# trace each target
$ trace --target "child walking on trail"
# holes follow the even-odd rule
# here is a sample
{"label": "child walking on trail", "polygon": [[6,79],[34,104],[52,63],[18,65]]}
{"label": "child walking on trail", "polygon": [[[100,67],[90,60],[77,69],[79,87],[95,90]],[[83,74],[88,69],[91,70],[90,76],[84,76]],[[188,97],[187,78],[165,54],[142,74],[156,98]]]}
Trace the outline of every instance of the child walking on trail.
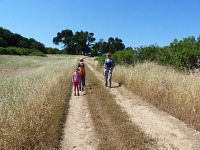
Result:
{"label": "child walking on trail", "polygon": [[85,83],[85,76],[86,76],[84,63],[80,63],[79,72],[81,76],[81,79],[79,83],[80,92],[81,90],[84,91]]}
{"label": "child walking on trail", "polygon": [[72,76],[72,80],[74,88],[74,95],[75,97],[77,92],[78,97],[80,95],[79,92],[79,83],[81,79],[81,74],[80,76],[79,70],[77,67],[76,70],[73,74]]}
{"label": "child walking on trail", "polygon": [[79,68],[82,63],[85,68],[84,62],[84,59],[82,58],[79,59],[78,68]]}

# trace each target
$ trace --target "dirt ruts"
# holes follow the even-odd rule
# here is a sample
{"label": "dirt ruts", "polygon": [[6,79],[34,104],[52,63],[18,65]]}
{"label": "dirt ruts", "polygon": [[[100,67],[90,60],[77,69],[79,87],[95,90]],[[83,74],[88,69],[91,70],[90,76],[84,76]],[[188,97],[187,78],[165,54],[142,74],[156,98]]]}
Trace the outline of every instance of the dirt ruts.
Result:
{"label": "dirt ruts", "polygon": [[[113,88],[108,88],[109,92],[114,95],[115,95],[116,101],[122,108],[130,116],[130,120],[139,126],[141,130],[154,138],[156,138],[159,146],[159,149],[162,150],[166,149],[169,150],[177,149],[182,150],[200,150],[200,133],[195,130],[184,123],[175,118],[168,114],[158,109],[152,105],[143,101],[139,96],[135,95],[123,87],[124,86],[118,87],[117,83],[113,82]],[[81,92],[81,96],[72,96],[70,102],[70,106],[64,131],[64,138],[61,144],[63,150],[71,149],[84,150],[97,150],[98,144],[98,140],[95,134],[91,118],[90,117],[90,113],[87,107],[87,100],[85,99],[84,92]],[[92,66],[88,64],[87,66],[97,77],[103,83],[103,75],[97,72]]]}

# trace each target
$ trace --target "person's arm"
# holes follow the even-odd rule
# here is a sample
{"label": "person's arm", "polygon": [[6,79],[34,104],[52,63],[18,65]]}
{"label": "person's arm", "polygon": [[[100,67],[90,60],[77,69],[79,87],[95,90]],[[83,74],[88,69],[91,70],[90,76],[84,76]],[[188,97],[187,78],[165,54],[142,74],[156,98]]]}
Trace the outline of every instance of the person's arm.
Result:
{"label": "person's arm", "polygon": [[74,82],[74,74],[73,72],[72,78],[72,82]]}
{"label": "person's arm", "polygon": [[79,72],[79,83],[81,80],[81,74]]}
{"label": "person's arm", "polygon": [[115,62],[112,58],[112,68],[116,67],[115,66]]}
{"label": "person's arm", "polygon": [[80,62],[79,62],[77,67],[79,68],[80,66]]}
{"label": "person's arm", "polygon": [[106,62],[105,64],[106,60],[105,58],[104,63],[104,68],[106,68]]}
{"label": "person's arm", "polygon": [[111,67],[108,69],[112,70],[115,66],[115,63],[113,59],[112,58],[110,59]]}

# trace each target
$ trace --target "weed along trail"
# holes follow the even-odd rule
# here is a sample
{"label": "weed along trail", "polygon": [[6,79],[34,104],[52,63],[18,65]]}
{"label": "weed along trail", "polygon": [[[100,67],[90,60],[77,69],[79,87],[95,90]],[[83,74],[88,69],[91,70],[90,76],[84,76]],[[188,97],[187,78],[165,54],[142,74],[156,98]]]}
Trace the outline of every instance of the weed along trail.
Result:
{"label": "weed along trail", "polygon": [[88,110],[87,101],[85,98],[85,93],[84,91],[80,91],[80,96],[74,96],[73,93],[73,89],[72,91],[72,95],[70,101],[69,107],[69,111],[66,121],[63,133],[63,139],[61,142],[61,149],[64,150],[96,150],[97,148],[97,141],[93,127],[89,111]]}
{"label": "weed along trail", "polygon": [[[176,149],[183,150],[199,150],[200,148],[200,133],[193,129],[189,127],[189,126],[168,114],[145,102],[139,97],[138,96],[133,94],[122,86],[121,85],[120,88],[118,84],[113,82],[112,88],[107,88],[112,95],[114,95],[117,104],[129,115],[130,119],[133,123],[138,125],[141,129],[144,132],[149,135],[156,140],[159,147],[158,149],[164,150],[162,149],[172,150]],[[88,63],[87,67],[91,70],[102,83],[103,85],[103,75],[96,70],[90,65]]]}

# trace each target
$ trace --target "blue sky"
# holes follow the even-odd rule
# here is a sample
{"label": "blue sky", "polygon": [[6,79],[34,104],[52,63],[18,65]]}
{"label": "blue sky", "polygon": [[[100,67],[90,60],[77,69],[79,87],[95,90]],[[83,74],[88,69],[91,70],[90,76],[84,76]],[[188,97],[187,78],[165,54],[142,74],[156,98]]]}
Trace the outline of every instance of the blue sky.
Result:
{"label": "blue sky", "polygon": [[52,41],[57,34],[63,30],[68,29],[72,30],[74,34],[77,31],[84,31],[93,32],[97,43],[101,37],[105,41],[107,41],[109,37],[117,38],[121,38],[126,47],[133,47],[148,46],[153,44],[157,44],[162,47],[170,44],[175,38],[181,40],[190,36],[194,36],[196,39],[200,34],[200,0],[0,0],[0,26],[11,31],[11,32],[19,34],[27,38],[33,38],[42,43],[47,47],[55,47],[60,49],[62,45],[56,46]]}

